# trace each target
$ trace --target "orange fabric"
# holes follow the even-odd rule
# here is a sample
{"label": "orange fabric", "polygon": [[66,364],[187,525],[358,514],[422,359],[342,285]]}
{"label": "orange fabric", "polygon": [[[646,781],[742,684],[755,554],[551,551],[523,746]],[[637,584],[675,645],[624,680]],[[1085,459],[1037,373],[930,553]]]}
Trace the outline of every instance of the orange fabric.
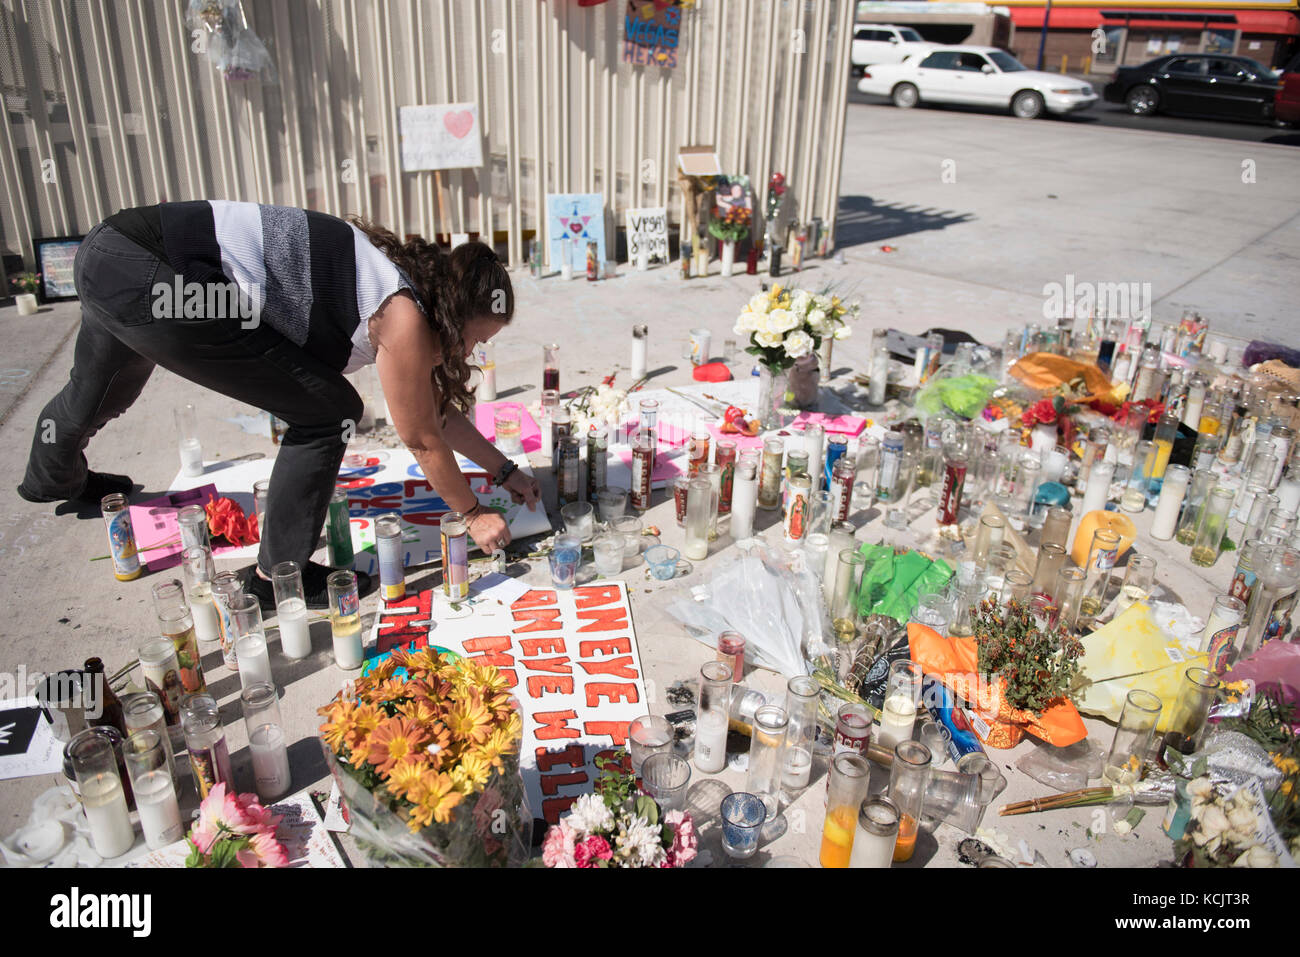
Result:
{"label": "orange fabric", "polygon": [[925,673],[937,679],[970,705],[989,726],[989,734],[978,734],[987,747],[1008,748],[1018,743],[1026,732],[1056,747],[1067,746],[1085,738],[1087,731],[1075,706],[1067,698],[1060,698],[1041,714],[1011,707],[1003,698],[1002,686],[979,680],[978,651],[974,638],[945,638],[927,626],[908,623],[910,657],[922,667]]}
{"label": "orange fabric", "polygon": [[1016,361],[1011,368],[1011,374],[1032,389],[1046,393],[1052,392],[1060,385],[1081,376],[1084,380],[1088,394],[1074,401],[1085,404],[1100,400],[1108,402],[1116,402],[1115,388],[1105,374],[1094,364],[1081,363],[1053,353],[1038,352],[1029,354]]}

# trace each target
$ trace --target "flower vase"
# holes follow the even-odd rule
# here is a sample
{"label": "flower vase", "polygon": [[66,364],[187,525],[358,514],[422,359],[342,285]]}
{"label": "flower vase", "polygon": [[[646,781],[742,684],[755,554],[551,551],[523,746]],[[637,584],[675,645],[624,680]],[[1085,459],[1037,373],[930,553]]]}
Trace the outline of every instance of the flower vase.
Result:
{"label": "flower vase", "polygon": [[782,411],[788,408],[787,397],[789,385],[789,373],[785,370],[774,370],[765,365],[760,365],[760,372],[758,408],[761,426],[764,431],[783,428],[789,416]]}
{"label": "flower vase", "polygon": [[720,274],[725,277],[732,276],[735,254],[735,242],[729,240],[721,242]]}
{"label": "flower vase", "polygon": [[22,293],[15,296],[18,314],[22,316],[32,315],[38,313],[38,303],[36,295],[32,293]]}
{"label": "flower vase", "polygon": [[792,395],[792,404],[799,409],[808,410],[817,406],[820,375],[818,357],[810,354],[797,359],[788,375],[788,390]]}

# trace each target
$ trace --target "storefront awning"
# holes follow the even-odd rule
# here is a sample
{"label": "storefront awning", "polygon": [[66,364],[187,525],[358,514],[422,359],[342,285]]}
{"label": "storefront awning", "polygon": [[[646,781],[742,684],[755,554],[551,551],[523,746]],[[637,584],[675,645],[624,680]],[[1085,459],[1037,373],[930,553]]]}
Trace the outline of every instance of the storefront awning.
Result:
{"label": "storefront awning", "polygon": [[[1147,29],[1196,28],[1203,24],[1211,28],[1224,29],[1238,29],[1251,34],[1300,35],[1300,17],[1291,12],[1276,11],[1207,9],[1199,10],[1149,10],[1066,6],[1053,7],[1049,24],[1051,28],[1092,30],[1099,26],[1124,25]],[[1009,11],[1016,28],[1041,28],[1044,16],[1044,7],[1010,7]]]}

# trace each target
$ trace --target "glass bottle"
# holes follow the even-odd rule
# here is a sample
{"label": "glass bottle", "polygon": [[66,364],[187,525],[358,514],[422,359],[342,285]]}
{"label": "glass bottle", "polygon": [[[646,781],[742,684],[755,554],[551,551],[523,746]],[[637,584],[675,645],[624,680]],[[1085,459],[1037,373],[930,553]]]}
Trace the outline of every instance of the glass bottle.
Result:
{"label": "glass bottle", "polygon": [[289,793],[291,779],[286,736],[281,718],[276,689],[269,681],[245,685],[240,695],[251,754],[255,786],[259,799],[267,805]]}
{"label": "glass bottle", "polygon": [[847,868],[850,862],[857,824],[858,812],[870,783],[870,770],[867,760],[861,755],[854,753],[841,753],[831,759],[828,780],[828,797],[819,860],[823,868]]}
{"label": "glass bottle", "polygon": [[1217,481],[1215,473],[1207,469],[1199,469],[1193,473],[1175,535],[1175,540],[1180,544],[1189,546],[1194,545],[1202,512],[1209,493]]}
{"label": "glass bottle", "polygon": [[772,821],[779,814],[782,779],[782,758],[790,719],[784,708],[774,705],[765,705],[757,710],[753,721],[746,788],[747,792],[754,794],[762,800],[766,809],[766,821]]}
{"label": "glass bottle", "polygon": [[181,840],[185,833],[174,782],[174,771],[170,765],[171,754],[166,735],[153,728],[141,728],[128,737],[123,744],[123,753],[146,843],[149,848],[156,850]]}
{"label": "glass bottle", "polygon": [[1144,440],[1137,443],[1135,448],[1132,469],[1125,491],[1121,499],[1121,508],[1129,512],[1140,512],[1145,509],[1148,483],[1155,460],[1155,446],[1153,442]]}
{"label": "glass bottle", "polygon": [[123,705],[111,687],[102,660],[98,657],[92,657],[84,662],[83,688],[93,688],[100,703],[100,713],[98,717],[87,716],[87,724],[93,727],[105,726],[114,728],[125,737],[126,729]]}
{"label": "glass bottle", "polygon": [[929,778],[932,755],[926,745],[913,741],[904,741],[897,746],[890,771],[889,798],[899,809],[899,831],[893,857],[893,862],[904,862],[911,859],[914,852],[919,823],[923,809],[924,795]]}
{"label": "glass bottle", "polygon": [[1096,617],[1107,607],[1111,573],[1117,559],[1121,536],[1112,530],[1100,528],[1094,532],[1084,569],[1088,576],[1079,608],[1078,625],[1080,631],[1093,631]]}
{"label": "glass bottle", "polygon": [[697,706],[694,762],[699,770],[706,773],[719,773],[726,767],[726,740],[728,728],[730,695],[733,674],[731,666],[725,662],[709,661],[700,668],[700,682]]}
{"label": "glass bottle", "polygon": [[1233,491],[1219,485],[1211,491],[1203,511],[1195,543],[1190,554],[1192,563],[1201,567],[1212,567],[1217,560],[1224,535],[1233,499]]}
{"label": "glass bottle", "polygon": [[782,798],[787,804],[792,803],[809,783],[815,744],[820,686],[816,679],[807,675],[798,675],[788,680],[785,708],[789,720],[782,760]]}
{"label": "glass bottle", "polygon": [[182,583],[177,579],[154,584],[152,591],[162,636],[171,641],[176,649],[182,681],[187,691],[201,691],[206,689],[193,619]]}
{"label": "glass bottle", "polygon": [[119,857],[133,846],[135,837],[128,810],[124,786],[120,776],[114,745],[110,740],[97,734],[84,732],[68,744],[68,753],[78,785],[81,803],[90,831],[92,847],[99,856],[106,859]]}

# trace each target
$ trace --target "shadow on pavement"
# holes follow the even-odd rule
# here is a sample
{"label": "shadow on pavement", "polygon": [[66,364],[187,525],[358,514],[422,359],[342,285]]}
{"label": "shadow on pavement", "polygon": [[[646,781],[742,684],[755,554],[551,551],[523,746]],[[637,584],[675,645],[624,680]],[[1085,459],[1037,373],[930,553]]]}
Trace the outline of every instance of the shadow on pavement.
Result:
{"label": "shadow on pavement", "polygon": [[950,226],[973,221],[975,217],[971,214],[918,206],[914,204],[898,205],[878,202],[867,196],[844,196],[840,198],[836,235],[837,248],[873,243],[923,231],[944,229]]}

